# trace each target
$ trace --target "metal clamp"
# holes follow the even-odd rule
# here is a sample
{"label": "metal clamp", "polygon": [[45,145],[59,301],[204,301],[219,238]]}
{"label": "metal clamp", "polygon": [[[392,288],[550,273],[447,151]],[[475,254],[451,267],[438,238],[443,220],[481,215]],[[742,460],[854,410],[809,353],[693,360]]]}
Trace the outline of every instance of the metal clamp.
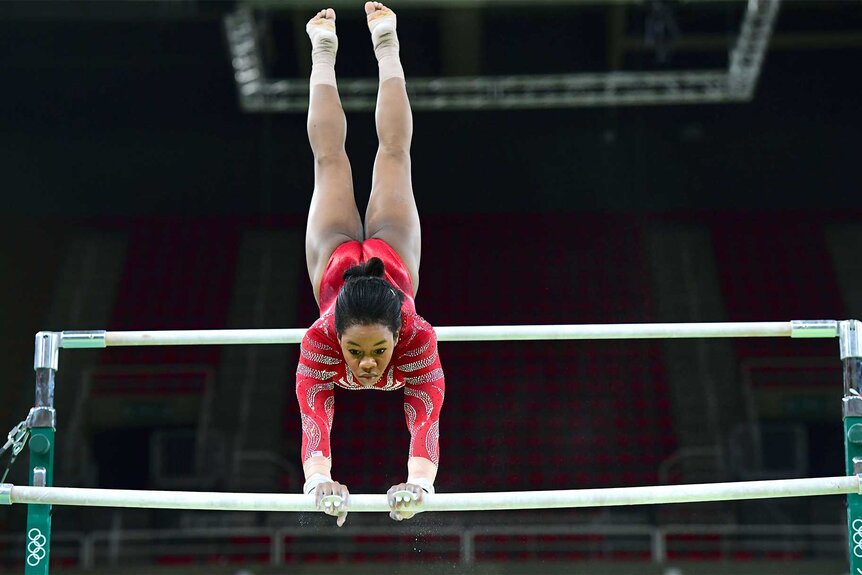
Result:
{"label": "metal clamp", "polygon": [[35,487],[45,487],[47,484],[47,472],[45,467],[35,467],[33,470],[33,480],[32,485]]}
{"label": "metal clamp", "polygon": [[13,485],[11,484],[2,483],[0,486],[0,505],[12,505],[12,497],[11,499]]}
{"label": "metal clamp", "polygon": [[47,368],[57,371],[59,363],[59,350],[61,338],[61,334],[57,332],[38,332],[35,338],[35,346],[34,369]]}
{"label": "metal clamp", "polygon": [[862,358],[862,322],[855,320],[847,320],[839,322],[840,351],[842,360],[849,358]]}
{"label": "metal clamp", "polygon": [[790,337],[798,338],[807,337],[805,338],[818,337],[836,337],[838,334],[838,322],[833,319],[816,319],[812,320],[806,319],[801,320],[797,319],[790,322]]}
{"label": "metal clamp", "polygon": [[56,428],[56,409],[49,407],[33,407],[30,411],[26,420],[26,426],[29,428]]}
{"label": "metal clamp", "polygon": [[104,330],[92,330],[90,331],[63,331],[61,334],[61,347],[69,349],[107,348],[106,337],[107,332]]}
{"label": "metal clamp", "polygon": [[27,422],[29,420],[25,420],[18,423],[7,435],[7,440],[0,450],[0,456],[11,447],[12,449],[13,456],[17,456],[23,449],[26,443],[26,439],[29,429]]}
{"label": "metal clamp", "polygon": [[[849,395],[842,398],[843,412],[843,417],[862,417],[862,397],[855,395]],[[851,393],[855,392],[855,390],[850,389]]]}

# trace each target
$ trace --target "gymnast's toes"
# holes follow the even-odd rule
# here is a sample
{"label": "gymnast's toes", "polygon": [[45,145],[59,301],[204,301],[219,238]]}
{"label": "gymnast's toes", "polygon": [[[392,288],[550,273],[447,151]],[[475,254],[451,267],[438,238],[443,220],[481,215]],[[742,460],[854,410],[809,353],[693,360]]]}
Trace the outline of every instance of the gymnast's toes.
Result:
{"label": "gymnast's toes", "polygon": [[306,26],[307,30],[318,27],[335,33],[335,25],[336,15],[334,9],[328,8],[319,11],[314,17],[310,19]]}
{"label": "gymnast's toes", "polygon": [[380,18],[391,17],[395,16],[394,12],[380,2],[366,2],[364,7],[369,25],[374,21]]}

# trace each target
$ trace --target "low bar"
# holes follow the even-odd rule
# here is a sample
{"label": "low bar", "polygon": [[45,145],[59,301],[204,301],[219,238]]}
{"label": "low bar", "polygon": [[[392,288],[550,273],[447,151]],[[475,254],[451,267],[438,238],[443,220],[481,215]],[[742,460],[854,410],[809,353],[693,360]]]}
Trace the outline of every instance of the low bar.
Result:
{"label": "low bar", "polygon": [[[435,330],[439,341],[562,340],[659,339],[690,338],[785,337],[837,337],[837,322],[830,320],[797,320],[782,322],[752,322],[674,323],[555,325],[437,326]],[[195,330],[93,332],[92,338],[85,332],[63,332],[62,342],[69,341],[69,347],[160,346],[193,345],[291,344],[300,343],[306,330],[302,328],[285,329]]]}
{"label": "low bar", "polygon": [[[852,494],[860,494],[860,480],[858,476],[833,477],[742,482],[573,490],[467,493],[439,493],[426,496],[420,511],[474,511],[594,507],[659,504]],[[308,512],[316,511],[313,496],[300,494],[233,493],[207,492],[151,491],[13,486],[2,485],[0,493],[8,492],[12,504],[41,504],[83,506],[235,511]],[[350,496],[348,511],[353,512],[388,512],[389,508],[385,494],[359,494]]]}

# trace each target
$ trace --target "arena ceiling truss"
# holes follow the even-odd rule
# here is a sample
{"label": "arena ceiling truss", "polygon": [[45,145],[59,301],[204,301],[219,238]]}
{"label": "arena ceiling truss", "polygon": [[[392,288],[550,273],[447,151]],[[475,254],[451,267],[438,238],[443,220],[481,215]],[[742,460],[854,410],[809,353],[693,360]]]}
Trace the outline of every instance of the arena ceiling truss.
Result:
{"label": "arena ceiling truss", "polygon": [[[706,69],[646,71],[610,71],[602,73],[572,73],[545,75],[459,76],[410,79],[409,88],[412,107],[417,110],[460,110],[561,108],[597,106],[668,105],[745,102],[753,97],[777,16],[781,0],[748,0],[725,69]],[[247,112],[303,112],[307,109],[308,83],[306,78],[276,79],[268,76],[264,63],[260,29],[255,10],[273,8],[275,0],[250,0],[223,18],[241,108]],[[374,109],[378,83],[376,79],[340,79],[339,84],[343,107],[351,111],[368,111]],[[448,0],[425,1],[431,5],[445,6]],[[487,7],[492,2],[472,0],[474,5]],[[578,4],[577,0],[556,0],[561,4]],[[458,6],[471,5],[471,0],[457,0]],[[606,2],[624,4],[624,0]]]}

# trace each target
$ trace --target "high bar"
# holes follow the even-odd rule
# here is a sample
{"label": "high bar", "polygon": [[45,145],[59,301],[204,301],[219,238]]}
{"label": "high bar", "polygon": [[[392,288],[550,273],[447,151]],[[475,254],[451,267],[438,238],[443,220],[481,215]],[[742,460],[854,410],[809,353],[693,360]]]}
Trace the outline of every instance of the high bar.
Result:
{"label": "high bar", "polygon": [[[439,493],[424,496],[424,501],[418,511],[474,511],[596,507],[680,503],[854,494],[861,494],[859,476],[833,477],[721,483],[545,491],[463,493]],[[313,495],[294,494],[238,493],[127,490],[16,486],[3,483],[0,487],[0,504],[39,504],[83,506],[203,510],[291,512],[316,512]],[[353,512],[389,512],[386,494],[358,494],[350,496],[348,511]]]}
{"label": "high bar", "polygon": [[[649,323],[621,324],[545,325],[451,326],[439,326],[434,328],[439,341],[567,340],[656,339],[699,338],[745,338],[762,337],[833,338],[838,336],[838,322],[834,320],[794,320],[780,322]],[[306,329],[302,328],[284,329],[178,330],[168,331],[60,331],[60,348],[99,348],[119,346],[237,345],[244,344],[293,344],[301,342]]]}

